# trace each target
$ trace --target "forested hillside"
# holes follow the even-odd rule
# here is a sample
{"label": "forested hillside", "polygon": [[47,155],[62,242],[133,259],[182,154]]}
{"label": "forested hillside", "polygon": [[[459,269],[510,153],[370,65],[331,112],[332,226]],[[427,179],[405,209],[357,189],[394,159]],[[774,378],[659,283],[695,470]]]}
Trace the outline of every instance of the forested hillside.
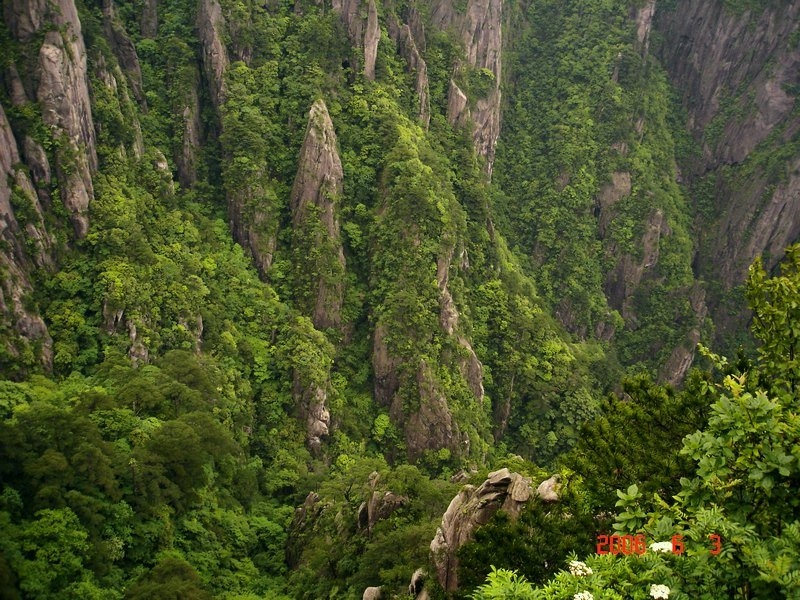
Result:
{"label": "forested hillside", "polygon": [[[648,584],[668,584],[674,598],[792,598],[799,586],[797,363],[800,208],[797,94],[800,88],[800,2],[653,0],[3,0],[0,82],[0,597],[12,599],[125,598],[570,598],[584,590],[598,598],[648,598]],[[598,537],[615,531],[658,541],[685,534],[687,545],[720,534],[721,554],[593,557],[591,578],[579,587],[566,562],[595,553]]]}

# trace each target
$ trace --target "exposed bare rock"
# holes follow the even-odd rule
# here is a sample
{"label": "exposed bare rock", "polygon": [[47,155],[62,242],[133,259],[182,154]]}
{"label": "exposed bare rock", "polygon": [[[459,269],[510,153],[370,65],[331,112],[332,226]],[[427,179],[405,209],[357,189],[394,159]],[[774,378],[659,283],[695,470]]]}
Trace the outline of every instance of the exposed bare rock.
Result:
{"label": "exposed bare rock", "polygon": [[139,21],[141,33],[142,37],[152,39],[156,37],[158,29],[158,0],[144,0]]}
{"label": "exposed bare rock", "polygon": [[495,513],[502,508],[514,518],[518,516],[524,505],[533,495],[530,480],[504,468],[498,471],[490,473],[486,481],[477,488],[468,484],[454,497],[445,513],[430,547],[439,582],[446,592],[454,592],[458,587],[458,564],[457,551],[465,543],[471,540],[475,530],[488,522]]}
{"label": "exposed bare rock", "polygon": [[470,120],[471,116],[468,105],[468,99],[466,95],[453,80],[450,80],[448,97],[447,118],[450,123],[456,125],[462,125],[466,123]]}
{"label": "exposed bare rock", "polygon": [[633,317],[632,306],[633,294],[647,273],[657,264],[659,256],[659,244],[662,235],[669,235],[671,231],[660,208],[651,214],[645,227],[645,231],[642,237],[642,257],[638,259],[630,255],[624,255],[619,261],[615,269],[608,274],[606,289],[610,304],[616,309],[621,311],[622,315],[626,320]]}
{"label": "exposed bare rock", "polygon": [[[696,265],[701,277],[718,281],[727,289],[743,283],[748,267],[756,256],[767,255],[766,268],[771,268],[782,258],[784,246],[800,238],[800,181],[798,156],[786,157],[784,168],[773,169],[772,175],[760,169],[751,169],[742,177],[738,176],[738,165],[748,160],[759,145],[766,142],[776,148],[792,139],[800,128],[800,114],[796,110],[796,85],[800,77],[800,48],[790,38],[797,33],[800,20],[800,2],[767,3],[763,8],[736,13],[728,9],[723,1],[695,2],[680,0],[673,9],[657,11],[655,26],[665,39],[659,54],[676,86],[681,90],[689,118],[688,128],[703,145],[703,159],[688,167],[683,176],[690,183],[702,176],[717,181],[714,188],[715,210],[719,217],[714,224],[704,224],[702,247]],[[713,316],[719,332],[744,326],[742,319],[712,305],[718,300],[711,298]]]}
{"label": "exposed bare rock", "polygon": [[[363,62],[365,79],[371,80],[375,79],[375,66],[378,45],[380,38],[380,27],[378,21],[377,7],[374,0],[333,0],[332,5],[333,9],[341,14],[342,19],[347,29],[352,45],[364,51]],[[355,69],[359,70],[361,61],[354,56]],[[366,3],[366,19],[362,15],[362,7]]]}
{"label": "exposed bare rock", "polygon": [[443,30],[453,27],[459,30],[464,44],[467,64],[474,69],[486,69],[493,74],[494,82],[486,97],[472,99],[472,105],[467,113],[468,102],[464,93],[455,83],[451,82],[448,101],[448,120],[455,125],[459,125],[470,119],[473,124],[473,141],[476,152],[485,158],[487,174],[491,176],[496,144],[500,132],[502,25],[502,0],[468,0],[465,15],[457,11],[452,0],[438,0],[434,3],[432,14],[433,24]]}
{"label": "exposed bare rock", "polygon": [[[50,253],[52,241],[45,230],[38,198],[33,185],[24,170],[19,168],[20,158],[16,141],[0,104],[0,243],[0,317],[6,323],[10,324],[19,335],[30,343],[42,344],[41,359],[44,367],[49,370],[52,365],[52,342],[44,322],[39,315],[26,308],[24,298],[33,291],[28,275],[34,264],[40,267],[49,266],[51,259]],[[24,209],[25,216],[24,229],[15,215],[14,202],[18,209]],[[36,250],[31,257],[25,240],[31,241]],[[13,355],[18,354],[14,346],[5,349]]]}
{"label": "exposed bare rock", "polygon": [[423,591],[425,580],[427,576],[427,572],[423,568],[419,568],[412,574],[408,589],[409,595],[416,600]]}
{"label": "exposed bare rock", "polygon": [[314,491],[308,493],[302,505],[296,509],[290,529],[287,543],[286,556],[287,562],[290,568],[296,567],[299,563],[307,539],[314,534],[314,529],[322,514],[329,505],[321,501],[321,497]]}
{"label": "exposed bare rock", "polygon": [[660,379],[671,385],[676,386],[682,382],[693,362],[697,346],[701,339],[701,329],[708,314],[708,309],[705,298],[705,291],[700,284],[695,284],[689,292],[689,299],[694,319],[694,327],[690,330],[684,343],[676,348],[662,369]]}
{"label": "exposed bare rock", "polygon": [[295,372],[293,389],[295,398],[298,404],[301,416],[305,422],[307,444],[312,451],[318,451],[321,446],[322,439],[329,434],[330,418],[330,413],[327,407],[327,390],[313,382],[303,387],[300,380],[299,374]]}
{"label": "exposed bare rock", "polygon": [[93,197],[92,173],[98,168],[95,146],[95,135],[91,111],[86,61],[86,52],[74,0],[61,0],[54,2],[13,0],[4,4],[4,15],[15,38],[24,42],[30,42],[45,29],[35,72],[23,82],[26,88],[21,90],[12,80],[12,100],[16,102],[21,96],[34,97],[40,103],[43,120],[59,141],[56,156],[56,169],[59,177],[62,200],[69,213],[77,237],[83,237],[88,229],[87,208]]}
{"label": "exposed bare rock", "polygon": [[202,145],[203,133],[200,102],[198,91],[199,83],[199,72],[195,71],[195,77],[196,85],[187,86],[186,93],[182,99],[183,107],[181,113],[184,125],[181,148],[175,148],[175,160],[180,184],[184,187],[191,187],[197,180],[197,166],[199,159],[198,154]]}
{"label": "exposed bare rock", "polygon": [[377,522],[387,518],[396,510],[409,502],[408,498],[394,493],[388,490],[383,491],[377,488],[380,478],[378,472],[374,472],[370,475],[369,482],[369,497],[360,505],[358,513],[358,529],[365,530],[370,533]]}
{"label": "exposed bare rock", "polygon": [[560,476],[556,474],[544,481],[537,487],[536,493],[543,501],[550,502],[557,502],[560,498],[559,494],[560,492]]}
{"label": "exposed bare rock", "polygon": [[362,600],[381,600],[382,594],[381,587],[373,587],[375,586],[366,588],[362,596]]}
{"label": "exposed bare rock", "polygon": [[608,227],[614,216],[613,207],[618,201],[625,197],[630,195],[632,187],[630,173],[626,172],[614,172],[611,176],[611,181],[602,187],[598,196],[598,203],[600,208],[599,229],[601,236],[605,236]]}
{"label": "exposed bare rock", "polygon": [[458,311],[448,287],[450,267],[453,259],[454,247],[445,252],[441,253],[437,262],[437,283],[440,290],[440,325],[443,331],[449,335],[457,335],[459,345],[463,350],[463,355],[458,360],[459,370],[478,401],[482,401],[484,397],[483,374],[483,368],[468,339],[462,335],[457,334],[459,315]]}
{"label": "exposed bare rock", "polygon": [[138,337],[137,327],[133,320],[129,319],[126,321],[129,334],[129,339],[131,344],[128,353],[131,362],[134,367],[149,363],[149,350],[145,345]]}
{"label": "exposed bare rock", "polygon": [[[408,24],[401,24],[391,15],[387,20],[390,38],[397,43],[401,54],[408,64],[411,73],[416,75],[415,88],[419,105],[418,117],[422,125],[426,128],[430,125],[430,108],[429,85],[427,70],[427,66],[419,51],[417,42],[411,28]],[[414,12],[415,18],[420,36],[424,44],[424,35],[418,13]]]}
{"label": "exposed bare rock", "polygon": [[377,55],[377,51],[381,33],[378,21],[377,9],[375,4],[375,0],[369,0],[367,23],[364,39],[364,53],[365,59],[364,73],[367,80],[374,81],[375,77],[375,66]]}
{"label": "exposed bare rock", "polygon": [[400,364],[400,360],[391,354],[388,347],[386,327],[382,324],[377,324],[373,336],[373,345],[372,358],[374,378],[374,397],[379,406],[389,407],[400,386],[398,371]]}
{"label": "exposed bare rock", "polygon": [[13,35],[19,40],[25,42],[30,41],[34,36],[47,21],[49,11],[47,0],[10,0],[3,3],[5,21],[8,25]]}
{"label": "exposed bare rock", "polygon": [[225,20],[219,2],[215,0],[200,0],[197,21],[198,34],[201,42],[204,69],[209,85],[212,102],[218,110],[225,101],[225,83],[224,76],[229,64],[228,54],[223,41],[223,33],[225,29]]}
{"label": "exposed bare rock", "polygon": [[[458,426],[454,420],[447,401],[429,365],[421,360],[416,375],[416,381],[419,392],[419,409],[409,414],[405,413],[402,399],[398,394],[394,397],[390,410],[390,415],[394,423],[403,423],[408,456],[411,461],[419,459],[425,450],[449,449],[456,456],[469,452],[468,439],[462,439]],[[463,442],[465,447],[460,447]]]}
{"label": "exposed bare rock", "polygon": [[[782,88],[782,84],[797,80],[800,49],[788,44],[788,36],[797,28],[800,15],[800,2],[793,1],[759,11],[746,11],[740,14],[729,11],[721,0],[700,3],[682,0],[670,11],[660,11],[657,27],[666,38],[661,51],[663,61],[682,91],[690,117],[690,128],[698,135],[702,133],[721,108],[722,102],[744,86],[754,94],[754,105],[741,107],[747,109],[744,120],[732,119],[725,124],[726,129],[720,137],[723,147],[716,149],[708,148],[706,169],[720,163],[738,163],[792,110],[793,100]],[[775,68],[765,69],[767,62],[773,63]]]}
{"label": "exposed bare rock", "polygon": [[647,0],[643,6],[636,7],[634,15],[634,20],[636,24],[637,32],[637,39],[640,50],[643,56],[646,56],[649,50],[650,34],[652,27],[653,18],[655,14],[656,6],[656,0]]}
{"label": "exposed bare rock", "polygon": [[104,18],[103,26],[105,35],[118,61],[127,78],[134,95],[139,105],[145,107],[146,103],[142,85],[142,75],[137,53],[134,45],[124,28],[117,15],[113,0],[102,0],[102,10]]}
{"label": "exposed bare rock", "polygon": [[[316,289],[312,320],[316,328],[340,327],[344,288],[343,277],[327,277],[322,273],[332,271],[345,272],[345,258],[341,242],[340,229],[336,206],[342,191],[343,170],[338,151],[336,134],[325,103],[320,98],[310,108],[308,124],[298,164],[298,169],[291,195],[291,209],[295,232],[301,235],[314,235],[313,247],[327,249],[319,260],[327,263],[318,265],[314,273],[309,273],[310,283]],[[321,229],[310,224],[311,219],[320,219]]]}

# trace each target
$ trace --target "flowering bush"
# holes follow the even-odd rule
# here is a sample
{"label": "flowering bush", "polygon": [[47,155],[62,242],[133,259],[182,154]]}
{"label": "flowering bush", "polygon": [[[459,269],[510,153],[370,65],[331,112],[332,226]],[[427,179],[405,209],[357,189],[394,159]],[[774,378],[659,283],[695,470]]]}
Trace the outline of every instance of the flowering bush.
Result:
{"label": "flowering bush", "polygon": [[650,590],[650,596],[655,599],[668,600],[670,593],[670,588],[664,585],[658,584],[652,584]]}
{"label": "flowering bush", "polygon": [[651,551],[656,552],[666,553],[672,551],[672,543],[668,541],[663,542],[656,542],[652,543],[649,547]]}
{"label": "flowering bush", "polygon": [[569,562],[569,570],[572,575],[580,577],[590,575],[594,573],[591,568],[587,566],[584,562],[574,560]]}

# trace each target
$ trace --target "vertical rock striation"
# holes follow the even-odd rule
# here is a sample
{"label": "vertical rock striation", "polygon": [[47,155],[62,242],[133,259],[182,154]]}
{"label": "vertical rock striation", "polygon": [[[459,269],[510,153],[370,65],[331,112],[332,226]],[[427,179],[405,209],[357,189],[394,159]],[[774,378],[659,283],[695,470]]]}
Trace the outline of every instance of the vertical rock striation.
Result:
{"label": "vertical rock striation", "polygon": [[303,285],[314,290],[311,300],[312,320],[316,328],[323,329],[331,327],[338,328],[341,324],[341,311],[343,299],[343,278],[345,264],[336,205],[342,193],[343,168],[338,152],[336,135],[325,103],[322,99],[315,101],[310,110],[307,128],[298,163],[298,169],[291,195],[291,207],[294,232],[300,235],[310,234],[314,238],[302,241],[321,251],[317,263],[303,275]]}
{"label": "vertical rock striation", "polygon": [[[42,268],[50,266],[52,241],[44,226],[41,207],[36,191],[25,170],[20,167],[20,156],[17,144],[3,110],[0,105],[0,243],[0,316],[0,320],[30,344],[41,346],[40,357],[43,366],[48,370],[52,367],[52,342],[44,322],[40,316],[26,306],[25,299],[33,290],[29,274],[34,267]],[[19,349],[9,340],[4,350],[16,358],[19,354]]]}
{"label": "vertical rock striation", "polygon": [[427,65],[419,51],[419,47],[425,44],[424,32],[417,13],[413,12],[410,20],[416,24],[417,34],[414,34],[409,24],[402,24],[392,15],[387,18],[389,36],[398,46],[401,55],[407,62],[410,72],[415,75],[415,88],[419,106],[418,117],[421,124],[427,129],[430,123],[431,115],[429,85],[427,70]]}
{"label": "vertical rock striation", "polygon": [[[339,12],[345,25],[352,45],[363,52],[363,66],[365,78],[371,81],[375,79],[375,67],[377,55],[377,51],[381,33],[378,18],[377,7],[374,0],[333,0],[332,5],[334,10]],[[355,71],[361,70],[361,60],[355,59]],[[362,14],[362,9],[366,2],[366,19]]]}
{"label": "vertical rock striation", "polygon": [[[343,168],[338,151],[336,134],[325,103],[321,98],[310,107],[308,123],[298,162],[298,169],[290,197],[293,231],[293,243],[298,271],[297,283],[314,327],[318,329],[340,328],[344,289],[345,260],[336,205],[342,193]],[[327,435],[330,422],[326,388],[313,381],[303,389],[296,377],[296,396],[306,425],[308,444],[313,449],[319,449],[322,437]]]}
{"label": "vertical rock striation", "polygon": [[459,31],[464,44],[466,65],[458,65],[455,79],[466,74],[468,70],[487,70],[494,78],[484,97],[468,98],[456,81],[451,81],[448,99],[448,119],[454,126],[472,122],[473,141],[476,152],[486,159],[486,173],[491,176],[497,140],[500,132],[501,112],[501,93],[500,89],[502,49],[502,0],[468,0],[465,15],[457,11],[452,0],[439,0],[433,5],[432,17],[434,25],[443,30],[454,28]]}
{"label": "vertical rock striation", "polygon": [[215,0],[200,0],[197,18],[197,28],[202,50],[202,58],[206,77],[209,87],[212,103],[218,112],[225,100],[225,76],[229,63],[229,59],[223,39],[223,33],[225,29],[225,21],[220,4]]}
{"label": "vertical rock striation", "polygon": [[[734,12],[722,0],[695,2],[680,0],[673,9],[658,10],[654,24],[664,38],[658,54],[680,92],[689,117],[688,128],[702,146],[702,158],[689,165],[684,175],[690,185],[702,180],[713,204],[714,222],[702,224],[701,250],[695,266],[703,278],[719,281],[726,290],[743,282],[748,268],[756,256],[767,254],[767,268],[777,265],[786,245],[800,238],[800,161],[796,152],[787,152],[789,145],[795,143],[800,126],[800,115],[796,109],[800,68],[800,48],[794,40],[800,21],[800,4],[797,0],[767,4],[764,8]],[[720,332],[736,326],[724,311],[714,311],[714,318]]]}
{"label": "vertical rock striation", "polygon": [[26,78],[24,93],[28,99],[35,98],[40,104],[44,123],[50,128],[57,144],[55,165],[59,180],[62,200],[70,216],[76,237],[83,238],[88,230],[88,207],[94,195],[92,177],[97,168],[95,133],[92,118],[85,48],[76,6],[73,0],[60,0],[56,2],[13,0],[4,4],[4,17],[15,40],[24,43],[34,43],[43,32],[43,41],[39,51],[37,67],[31,77]]}

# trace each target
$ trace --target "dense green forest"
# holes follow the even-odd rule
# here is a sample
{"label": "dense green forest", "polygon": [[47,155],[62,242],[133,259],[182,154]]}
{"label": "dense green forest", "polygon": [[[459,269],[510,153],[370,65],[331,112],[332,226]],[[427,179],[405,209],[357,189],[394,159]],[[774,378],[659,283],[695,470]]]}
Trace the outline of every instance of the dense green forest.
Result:
{"label": "dense green forest", "polygon": [[[0,51],[0,599],[32,599],[545,598],[793,598],[800,594],[800,422],[798,416],[800,369],[800,230],[797,79],[800,3],[750,2],[709,1],[702,19],[688,19],[688,1],[540,0],[59,0],[51,2],[4,0]],[[714,66],[714,99],[683,70],[689,28],[710,22],[742,36]],[[598,556],[600,537],[615,534],[631,541],[627,551]],[[645,551],[636,538],[671,543],[671,552]]]}

